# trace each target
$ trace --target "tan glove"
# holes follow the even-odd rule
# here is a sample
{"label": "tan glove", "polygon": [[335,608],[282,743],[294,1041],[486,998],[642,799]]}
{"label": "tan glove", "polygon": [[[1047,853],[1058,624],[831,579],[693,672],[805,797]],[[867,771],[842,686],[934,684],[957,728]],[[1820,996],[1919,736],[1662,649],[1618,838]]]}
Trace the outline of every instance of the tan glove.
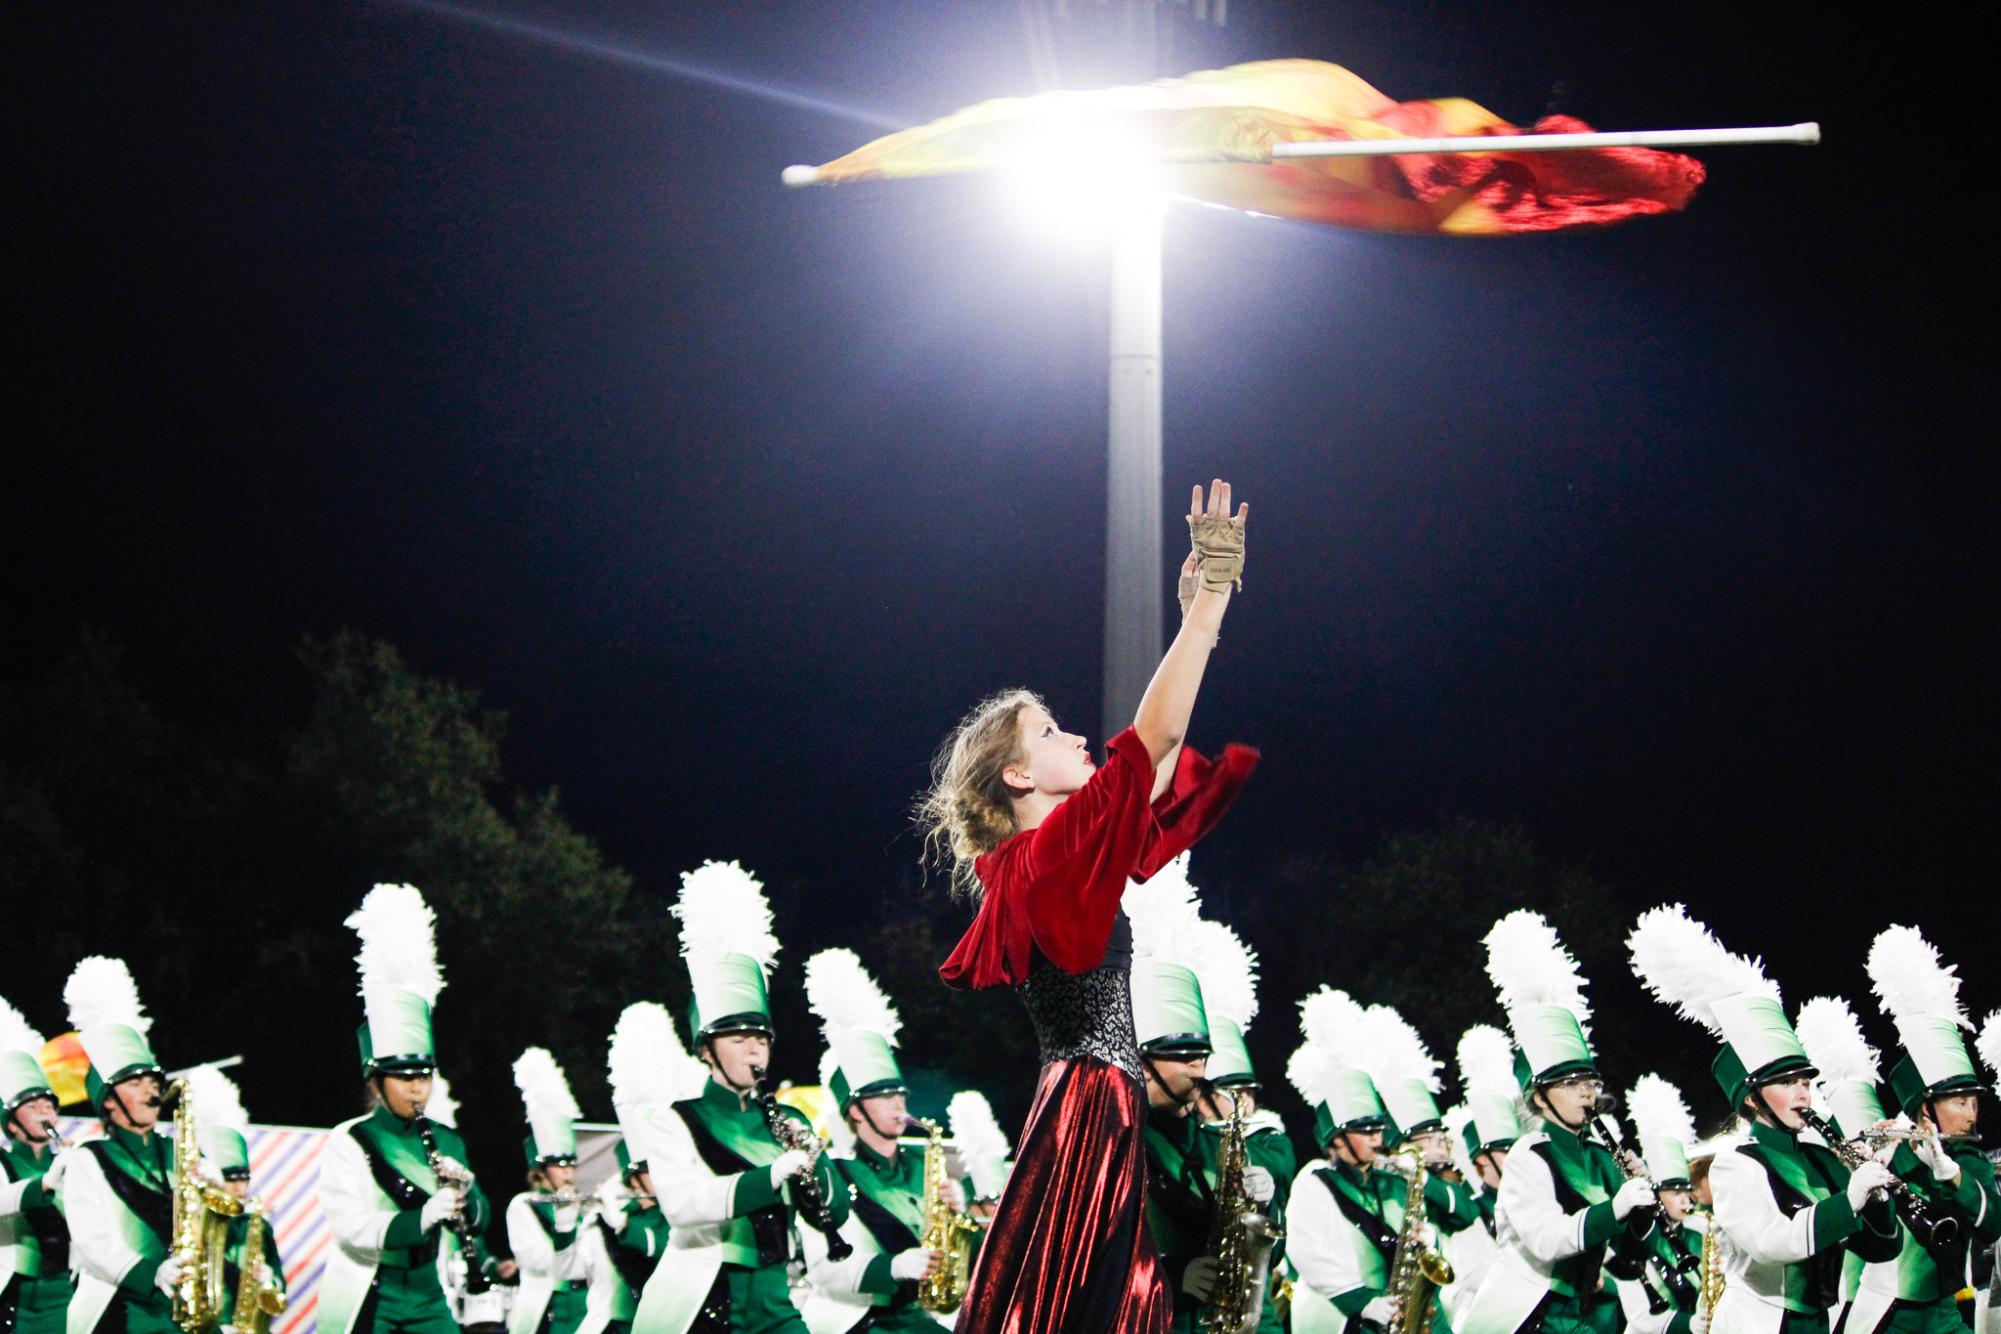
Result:
{"label": "tan glove", "polygon": [[[1240,590],[1245,551],[1244,530],[1240,523],[1228,517],[1190,516],[1188,520],[1192,545],[1197,561],[1200,587],[1213,591]],[[1187,600],[1192,603],[1192,592]]]}

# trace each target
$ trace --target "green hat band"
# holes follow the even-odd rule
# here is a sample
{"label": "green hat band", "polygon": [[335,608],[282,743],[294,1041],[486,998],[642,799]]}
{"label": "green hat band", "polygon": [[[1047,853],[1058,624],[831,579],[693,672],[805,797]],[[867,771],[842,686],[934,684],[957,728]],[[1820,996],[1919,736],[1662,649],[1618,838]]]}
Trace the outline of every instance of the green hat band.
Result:
{"label": "green hat band", "polygon": [[385,1071],[434,1067],[436,1061],[429,1003],[422,996],[407,992],[378,992],[364,997],[367,1016],[362,1032],[361,1052],[364,1075]]}
{"label": "green hat band", "polygon": [[836,1080],[849,1090],[840,1094],[843,1107],[854,1092],[869,1093],[875,1085],[893,1085],[900,1089],[904,1081],[892,1048],[881,1033],[868,1030],[834,1029],[828,1034],[837,1062]]}
{"label": "green hat band", "polygon": [[772,1032],[764,971],[754,958],[740,953],[687,961],[693,989],[693,1015],[696,1040],[728,1032]]}
{"label": "green hat band", "polygon": [[533,1132],[523,1140],[525,1162],[531,1168],[551,1164],[574,1163],[578,1156],[573,1128],[565,1124],[560,1134],[552,1132],[546,1139]]}
{"label": "green hat band", "polygon": [[1510,1024],[1529,1076],[1527,1083],[1541,1083],[1579,1073],[1596,1073],[1593,1055],[1574,1012],[1560,1005],[1542,1004],[1521,1007],[1509,1013]]}
{"label": "green hat band", "polygon": [[836,1105],[844,1111],[855,1099],[868,1097],[885,1096],[908,1092],[908,1086],[900,1075],[893,1078],[877,1080],[858,1085],[851,1082],[840,1068],[836,1067],[829,1082],[829,1088]]}
{"label": "green hat band", "polygon": [[1414,1079],[1396,1079],[1379,1086],[1384,1105],[1399,1129],[1400,1135],[1407,1135],[1422,1129],[1435,1128],[1435,1123],[1442,1123],[1442,1114],[1431,1092],[1421,1081]]}
{"label": "green hat band", "polygon": [[136,1030],[119,1023],[90,1026],[79,1033],[79,1039],[91,1064],[86,1082],[88,1094],[93,1105],[100,1105],[104,1095],[113,1085],[137,1075],[160,1072],[160,1066],[145,1040]]}
{"label": "green hat band", "polygon": [[1131,981],[1137,1041],[1141,1050],[1165,1051],[1208,1052],[1211,1048],[1209,1027],[1198,980],[1194,972],[1181,964],[1140,958],[1132,964]]}
{"label": "green hat band", "polygon": [[1483,1153],[1510,1148],[1516,1135],[1511,1135],[1490,1139],[1482,1137],[1481,1130],[1476,1121],[1469,1120],[1463,1130],[1462,1135],[1469,1159],[1476,1158]]}
{"label": "green hat band", "polygon": [[198,1139],[202,1155],[217,1172],[226,1176],[233,1172],[248,1174],[250,1166],[247,1142],[242,1134],[230,1128],[203,1124],[198,1130]]}
{"label": "green hat band", "polygon": [[1752,1084],[1766,1083],[1782,1075],[1807,1069],[1812,1065],[1778,1001],[1767,996],[1747,995],[1731,996],[1715,1002],[1712,1008],[1725,1039]]}
{"label": "green hat band", "polygon": [[1211,1049],[1206,1069],[1207,1078],[1214,1084],[1226,1086],[1256,1084],[1256,1078],[1242,1030],[1233,1020],[1218,1018],[1211,1021]]}
{"label": "green hat band", "polygon": [[636,1173],[647,1171],[647,1163],[642,1159],[634,1159],[625,1140],[622,1138],[614,1142],[614,1155],[617,1168],[622,1179],[627,1178]]}
{"label": "green hat band", "polygon": [[1469,1124],[1469,1134],[1478,1138],[1468,1140],[1482,1148],[1511,1142],[1521,1134],[1515,1099],[1499,1094],[1481,1092],[1468,1095],[1467,1103],[1472,1115]]}
{"label": "green hat band", "polygon": [[36,1058],[26,1051],[0,1051],[0,1109],[10,1112],[21,1103],[31,1098],[41,1096],[54,1096],[48,1078]]}
{"label": "green hat band", "polygon": [[1937,1092],[1978,1087],[1980,1082],[1958,1027],[1946,1017],[1926,1015],[1910,1020],[1898,1019],[1896,1027],[1903,1046],[1929,1091]]}
{"label": "green hat band", "polygon": [[1826,1083],[1822,1091],[1837,1127],[1844,1136],[1853,1137],[1882,1121],[1888,1119],[1874,1085],[1864,1080],[1839,1080]]}

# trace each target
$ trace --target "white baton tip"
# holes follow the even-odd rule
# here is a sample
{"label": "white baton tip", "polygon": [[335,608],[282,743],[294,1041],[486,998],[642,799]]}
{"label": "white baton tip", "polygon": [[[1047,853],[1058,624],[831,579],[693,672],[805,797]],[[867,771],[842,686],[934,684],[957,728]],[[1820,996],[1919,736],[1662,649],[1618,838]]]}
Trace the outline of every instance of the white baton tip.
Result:
{"label": "white baton tip", "polygon": [[806,165],[793,165],[785,168],[781,174],[781,180],[786,186],[797,187],[815,184],[819,176],[818,167]]}

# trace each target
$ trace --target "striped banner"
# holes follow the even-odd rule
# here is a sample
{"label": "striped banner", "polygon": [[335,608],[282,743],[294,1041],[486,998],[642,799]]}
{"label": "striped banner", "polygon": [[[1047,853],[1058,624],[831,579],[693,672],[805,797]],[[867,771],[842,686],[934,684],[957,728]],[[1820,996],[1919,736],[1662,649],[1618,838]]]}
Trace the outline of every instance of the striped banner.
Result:
{"label": "striped banner", "polygon": [[[253,1193],[262,1200],[283,1263],[288,1295],[287,1310],[272,1322],[272,1334],[315,1334],[319,1283],[325,1270],[332,1234],[320,1206],[318,1186],[320,1157],[329,1131],[312,1128],[251,1126],[246,1135],[250,1157]],[[73,1143],[100,1136],[102,1128],[94,1118],[62,1118],[60,1132]],[[171,1134],[171,1123],[162,1123],[160,1133]]]}

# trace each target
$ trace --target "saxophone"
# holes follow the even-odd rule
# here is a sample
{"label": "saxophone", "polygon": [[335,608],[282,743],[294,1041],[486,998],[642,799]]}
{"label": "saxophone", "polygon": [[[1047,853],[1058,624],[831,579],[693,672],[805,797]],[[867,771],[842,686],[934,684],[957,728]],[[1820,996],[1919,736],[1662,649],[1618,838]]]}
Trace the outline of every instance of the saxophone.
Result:
{"label": "saxophone", "polygon": [[938,1273],[918,1283],[917,1304],[929,1313],[946,1314],[958,1310],[966,1295],[970,1274],[973,1238],[981,1231],[978,1224],[952,1208],[947,1190],[948,1174],[942,1127],[930,1120],[912,1117],[910,1122],[927,1136],[924,1159],[923,1222],[918,1245],[942,1256]]}
{"label": "saxophone", "polygon": [[1717,1218],[1712,1207],[1705,1210],[1709,1223],[1703,1235],[1700,1268],[1699,1310],[1706,1322],[1713,1322],[1715,1312],[1726,1287],[1726,1274],[1722,1259],[1722,1239]]}
{"label": "saxophone", "polygon": [[1454,1281],[1453,1268],[1442,1254],[1426,1242],[1424,1235],[1426,1216],[1424,1195],[1429,1176],[1421,1145],[1412,1142],[1376,1159],[1376,1163],[1407,1179],[1403,1221],[1392,1263],[1387,1294],[1393,1306],[1387,1334],[1426,1334],[1436,1288]]}
{"label": "saxophone", "polygon": [[1271,1252],[1284,1232],[1247,1193],[1243,1182],[1247,1160],[1242,1102],[1233,1096],[1219,1149],[1207,1253],[1217,1260],[1216,1278],[1205,1319],[1206,1334],[1249,1334],[1258,1327],[1267,1290]]}
{"label": "saxophone", "polygon": [[233,1325],[238,1334],[266,1334],[271,1317],[284,1311],[287,1304],[285,1294],[266,1281],[264,1248],[266,1220],[261,1202],[253,1199],[242,1202],[248,1219],[239,1266],[239,1282],[235,1300]]}
{"label": "saxophone", "polygon": [[186,1080],[175,1081],[165,1099],[174,1106],[174,1161],[171,1182],[171,1253],[182,1269],[171,1296],[172,1319],[187,1334],[198,1334],[215,1326],[222,1317],[226,1292],[225,1267],[230,1218],[242,1212],[242,1205],[228,1192],[204,1180],[200,1172],[200,1148],[193,1100]]}

